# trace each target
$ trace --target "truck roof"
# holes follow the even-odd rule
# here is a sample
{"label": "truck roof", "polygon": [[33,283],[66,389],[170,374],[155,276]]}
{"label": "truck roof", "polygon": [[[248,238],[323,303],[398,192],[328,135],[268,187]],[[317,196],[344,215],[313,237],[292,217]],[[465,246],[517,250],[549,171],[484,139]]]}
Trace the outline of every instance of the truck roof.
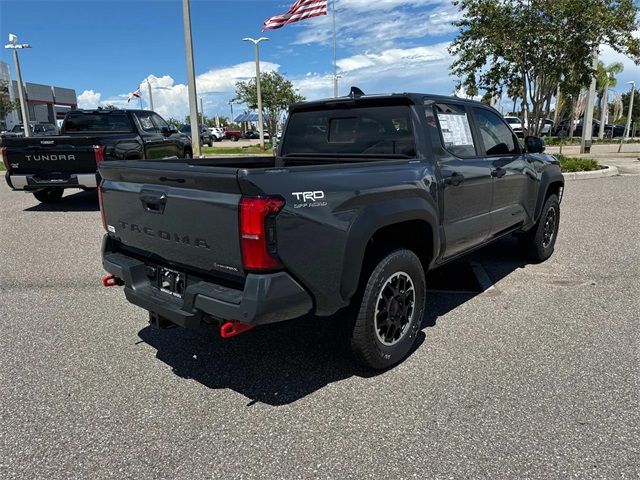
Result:
{"label": "truck roof", "polygon": [[437,101],[454,101],[458,103],[466,103],[488,107],[479,101],[450,96],[422,93],[412,93],[408,92],[402,93],[376,94],[357,94],[362,91],[353,87],[350,95],[336,98],[330,98],[293,104],[290,109],[292,111],[317,108],[318,107],[350,103],[358,103],[388,105],[396,104],[415,105],[422,105],[426,99]]}

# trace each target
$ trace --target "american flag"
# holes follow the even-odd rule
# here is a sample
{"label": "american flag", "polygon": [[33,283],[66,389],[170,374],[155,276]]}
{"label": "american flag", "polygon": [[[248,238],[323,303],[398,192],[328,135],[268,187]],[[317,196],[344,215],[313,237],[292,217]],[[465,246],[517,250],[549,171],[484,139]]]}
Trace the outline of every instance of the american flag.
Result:
{"label": "american flag", "polygon": [[129,103],[132,99],[137,98],[141,98],[141,93],[139,89],[129,94],[127,101]]}
{"label": "american flag", "polygon": [[298,0],[289,10],[285,15],[278,15],[271,17],[264,22],[263,30],[271,30],[280,28],[288,24],[300,21],[309,18],[318,16],[327,15],[327,6],[328,0]]}

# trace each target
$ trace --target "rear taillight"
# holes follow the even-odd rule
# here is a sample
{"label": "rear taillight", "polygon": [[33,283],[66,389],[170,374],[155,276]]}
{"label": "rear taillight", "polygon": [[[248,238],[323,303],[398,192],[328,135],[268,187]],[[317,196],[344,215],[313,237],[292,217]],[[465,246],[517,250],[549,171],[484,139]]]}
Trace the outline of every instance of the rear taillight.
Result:
{"label": "rear taillight", "polygon": [[105,159],[105,147],[100,145],[94,145],[93,148],[95,156],[95,160],[97,166],[98,165]]}
{"label": "rear taillight", "polygon": [[268,270],[277,268],[281,266],[280,261],[276,256],[275,227],[274,217],[283,207],[285,203],[283,199],[278,197],[242,197],[240,204],[240,235],[244,268],[248,270]]}
{"label": "rear taillight", "polygon": [[107,227],[104,206],[104,197],[103,199],[104,191],[103,183],[102,181],[98,188],[98,195],[100,211],[102,227],[103,227],[105,231],[107,231]]}
{"label": "rear taillight", "polygon": [[4,165],[5,170],[9,171],[10,169],[8,160],[7,147],[5,146],[0,149],[0,152],[2,157],[2,161]]}

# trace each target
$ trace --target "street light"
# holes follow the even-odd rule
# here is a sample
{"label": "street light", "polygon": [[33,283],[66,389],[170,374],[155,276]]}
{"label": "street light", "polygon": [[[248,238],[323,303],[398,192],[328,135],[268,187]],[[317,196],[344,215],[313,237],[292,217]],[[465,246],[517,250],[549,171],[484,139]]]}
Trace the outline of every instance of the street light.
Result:
{"label": "street light", "polygon": [[634,97],[635,91],[635,81],[626,82],[631,85],[630,99],[629,104],[628,110],[627,121],[625,129],[624,134],[621,141],[619,147],[618,152],[620,154],[623,142],[629,138],[633,108]]}
{"label": "street light", "polygon": [[5,49],[13,49],[13,54],[16,72],[19,95],[20,105],[24,128],[24,134],[26,138],[31,136],[27,107],[24,90],[18,55],[17,51],[20,49],[32,48],[29,44],[18,44],[18,37],[13,34],[9,34],[9,44],[5,45]]}
{"label": "street light", "polygon": [[243,38],[243,41],[250,42],[254,44],[255,51],[256,71],[256,86],[257,92],[258,114],[260,142],[260,147],[263,151],[265,147],[264,142],[264,128],[262,106],[262,101],[260,79],[260,70],[259,47],[259,43],[263,41],[268,41],[269,39],[265,37],[262,37],[258,39],[248,38]]}
{"label": "street light", "polygon": [[625,130],[625,139],[629,138],[633,108],[634,97],[635,91],[635,81],[626,82],[631,85],[630,100],[629,104],[627,122]]}
{"label": "street light", "polygon": [[189,0],[183,0],[183,18],[185,38],[185,44],[187,65],[188,77],[188,90],[192,145],[193,156],[198,158],[201,154],[200,143],[200,130],[198,120],[197,95],[196,88],[194,58],[192,41],[191,26],[190,5]]}

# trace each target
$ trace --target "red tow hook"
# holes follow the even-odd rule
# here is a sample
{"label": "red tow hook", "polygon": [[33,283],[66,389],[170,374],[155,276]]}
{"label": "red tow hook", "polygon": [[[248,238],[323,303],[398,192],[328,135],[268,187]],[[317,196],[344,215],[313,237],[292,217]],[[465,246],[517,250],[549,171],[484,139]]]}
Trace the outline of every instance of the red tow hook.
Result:
{"label": "red tow hook", "polygon": [[125,283],[120,279],[111,274],[110,274],[103,277],[102,278],[102,285],[105,287],[121,286]]}
{"label": "red tow hook", "polygon": [[253,329],[256,325],[252,324],[248,324],[233,320],[230,320],[223,324],[220,330],[220,334],[222,338],[227,339],[234,337],[249,330]]}

